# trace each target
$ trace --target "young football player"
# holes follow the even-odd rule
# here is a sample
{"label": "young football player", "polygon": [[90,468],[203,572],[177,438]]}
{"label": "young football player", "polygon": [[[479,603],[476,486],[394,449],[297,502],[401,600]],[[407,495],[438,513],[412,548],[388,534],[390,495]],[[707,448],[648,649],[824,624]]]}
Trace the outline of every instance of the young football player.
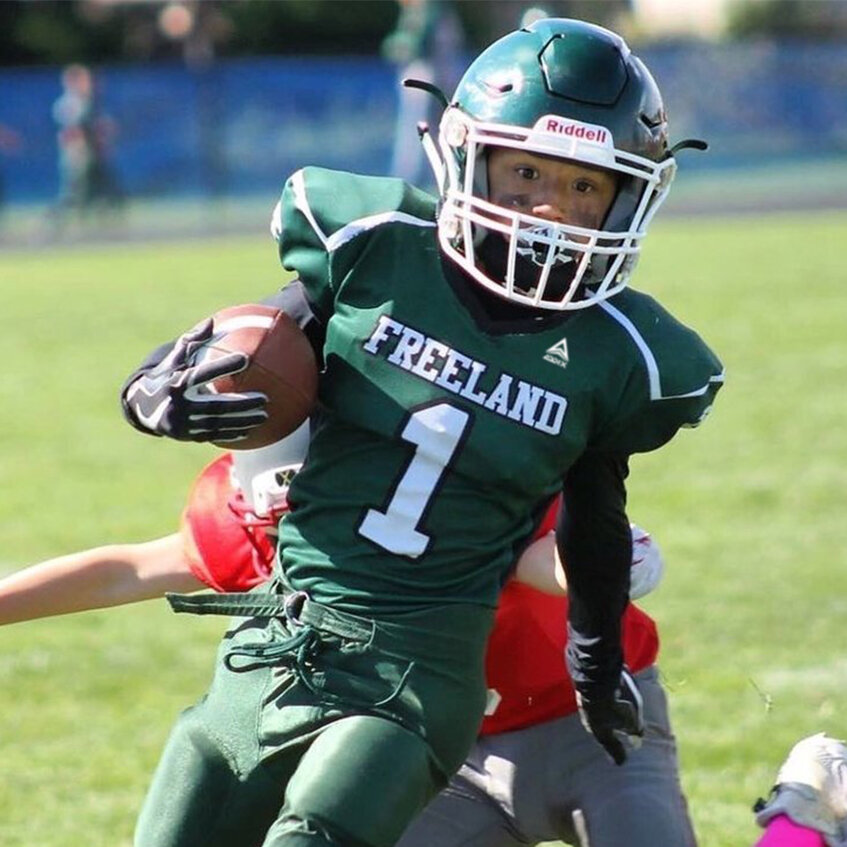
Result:
{"label": "young football player", "polygon": [[[553,840],[613,847],[625,831],[628,844],[694,844],[693,835],[678,780],[677,762],[663,694],[654,665],[658,643],[654,622],[634,606],[627,607],[622,630],[626,658],[644,695],[646,732],[643,747],[632,754],[629,767],[615,769],[577,726],[573,689],[563,670],[561,645],[565,637],[563,604],[550,593],[565,588],[548,528],[556,513],[551,509],[535,540],[518,561],[515,576],[503,590],[486,657],[489,702],[477,742],[451,782],[410,825],[397,847],[471,847],[477,844],[508,847]],[[161,597],[165,591],[189,591],[209,587],[219,591],[247,591],[269,577],[273,563],[276,520],[285,513],[287,488],[302,459],[302,439],[294,437],[270,449],[248,453],[222,455],[203,470],[190,491],[179,533],[145,543],[103,547],[53,559],[0,579],[0,625]],[[845,847],[847,843],[847,746],[820,733],[797,743],[780,769],[769,799],[756,803],[757,822],[767,830],[754,847]],[[662,575],[661,555],[649,536],[633,527],[632,597],[642,596],[654,588]],[[604,810],[613,801],[614,815]]]}
{"label": "young football player", "polygon": [[[464,844],[471,835],[512,839],[512,832],[543,834],[538,840],[569,837],[571,814],[562,815],[578,796],[583,828],[589,827],[597,845],[614,844],[604,833],[627,830],[632,843],[692,843],[663,694],[654,666],[659,644],[653,620],[634,606],[627,607],[622,628],[625,657],[645,700],[646,738],[627,768],[616,769],[580,727],[573,689],[564,667],[566,600],[564,578],[552,535],[557,509],[553,504],[502,593],[486,657],[488,705],[477,743],[457,776],[400,841],[401,847],[423,844]],[[207,465],[193,485],[182,518],[180,532],[148,542],[97,548],[49,560],[0,580],[0,624],[142,601],[173,591],[192,591],[210,587],[218,591],[247,591],[269,578],[273,564],[276,523],[287,511],[287,490],[305,452],[304,430],[265,450],[224,455]],[[647,533],[632,527],[631,595],[635,599],[654,589],[664,569],[659,550]],[[493,751],[519,779],[502,780],[485,765]],[[611,787],[618,796],[614,821],[594,810]],[[538,796],[550,800],[549,816],[539,818]],[[522,787],[530,783],[536,802],[524,804]],[[599,775],[607,790],[591,792]],[[545,756],[558,767],[540,764]]]}
{"label": "young football player", "polygon": [[[585,724],[618,765],[626,762],[627,739],[644,734],[641,698],[623,659],[620,622],[628,600],[631,542],[624,486],[629,454],[659,448],[682,426],[700,423],[724,378],[721,365],[705,344],[649,297],[626,287],[651,219],[668,192],[676,165],[661,96],[647,69],[615,33],[579,21],[547,19],[504,37],[471,63],[441,121],[437,146],[426,138],[442,196],[435,198],[399,181],[306,167],[287,180],[277,214],[281,264],[298,275],[274,300],[303,327],[322,363],[319,412],[305,465],[292,484],[273,583],[266,593],[173,600],[177,610],[241,614],[223,640],[210,693],[180,717],[166,748],[140,817],[135,839],[144,847],[229,845],[387,847],[460,766],[474,741],[487,697],[482,661],[498,595],[514,560],[560,490],[563,504],[555,535],[570,589],[567,659]],[[140,430],[183,440],[237,439],[266,418],[263,397],[204,393],[205,382],[247,365],[240,354],[195,366],[191,356],[212,332],[209,321],[152,355],[127,381],[122,396],[126,416]]]}

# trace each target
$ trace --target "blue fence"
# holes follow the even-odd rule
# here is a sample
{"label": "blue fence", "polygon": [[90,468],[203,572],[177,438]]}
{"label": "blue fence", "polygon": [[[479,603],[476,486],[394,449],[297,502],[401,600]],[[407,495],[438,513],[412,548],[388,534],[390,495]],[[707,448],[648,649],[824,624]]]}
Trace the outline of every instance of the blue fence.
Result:
{"label": "blue fence", "polygon": [[[112,164],[122,187],[129,196],[242,195],[275,188],[288,173],[307,162],[377,174],[388,172],[396,103],[396,84],[393,68],[376,58],[326,58],[302,57],[223,61],[199,74],[176,64],[101,67],[97,71],[103,108],[118,128],[112,144]],[[732,45],[687,45],[640,50],[662,87],[670,112],[674,139],[690,136],[706,138],[712,144],[709,156],[690,156],[691,168],[710,168],[819,157],[847,157],[847,44],[817,45],[757,43]],[[49,201],[58,191],[56,126],[50,110],[61,90],[57,68],[0,70],[0,124],[21,138],[17,149],[0,149],[5,201],[10,202]]]}

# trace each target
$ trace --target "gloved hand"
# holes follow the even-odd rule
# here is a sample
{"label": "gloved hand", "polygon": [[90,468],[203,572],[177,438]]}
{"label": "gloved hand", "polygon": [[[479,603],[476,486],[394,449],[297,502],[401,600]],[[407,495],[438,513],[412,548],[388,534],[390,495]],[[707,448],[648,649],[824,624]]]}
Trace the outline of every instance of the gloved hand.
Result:
{"label": "gloved hand", "polygon": [[787,816],[793,823],[820,833],[828,847],[847,847],[847,744],[820,732],[799,741],[794,745],[778,771],[773,788],[767,800],[761,799],[755,804],[756,822],[765,829],[775,817]]}
{"label": "gloved hand", "polygon": [[622,765],[627,757],[627,749],[638,749],[644,732],[643,700],[634,680],[628,670],[622,669],[620,682],[611,697],[602,697],[592,698],[588,692],[577,691],[577,701],[582,724],[605,749],[617,765]]}
{"label": "gloved hand", "polygon": [[213,336],[213,322],[211,317],[180,337],[171,351],[158,365],[135,378],[124,391],[124,408],[136,427],[148,433],[187,441],[224,443],[235,442],[245,438],[249,430],[261,424],[267,419],[266,396],[258,392],[215,394],[208,386],[217,378],[238,373],[248,366],[250,357],[240,353],[230,353],[215,360],[194,365],[193,360],[197,353]]}

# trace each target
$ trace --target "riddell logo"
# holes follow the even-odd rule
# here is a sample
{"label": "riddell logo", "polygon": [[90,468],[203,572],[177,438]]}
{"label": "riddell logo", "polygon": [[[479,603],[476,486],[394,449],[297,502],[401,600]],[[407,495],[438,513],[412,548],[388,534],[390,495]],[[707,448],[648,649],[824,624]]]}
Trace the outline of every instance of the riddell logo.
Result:
{"label": "riddell logo", "polygon": [[603,146],[611,146],[611,136],[608,130],[600,126],[565,120],[557,117],[548,115],[540,119],[536,124],[536,128],[548,133],[552,133]]}

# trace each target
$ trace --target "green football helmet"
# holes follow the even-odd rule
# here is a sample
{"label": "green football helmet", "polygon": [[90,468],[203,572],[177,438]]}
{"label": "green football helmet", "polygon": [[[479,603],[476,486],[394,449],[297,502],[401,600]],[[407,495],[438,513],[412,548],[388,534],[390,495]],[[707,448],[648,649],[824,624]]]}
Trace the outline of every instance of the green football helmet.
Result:
{"label": "green football helmet", "polygon": [[[668,147],[666,114],[659,89],[644,64],[633,55],[623,39],[609,30],[574,19],[544,19],[502,38],[484,51],[468,68],[439,124],[438,145],[424,139],[440,190],[439,239],[444,252],[485,288],[522,305],[553,310],[581,309],[611,297],[625,287],[638,258],[649,223],[666,196],[675,172],[675,161]],[[610,170],[617,176],[616,195],[600,229],[591,229],[553,221],[488,202],[487,153],[492,146],[512,148]]]}

